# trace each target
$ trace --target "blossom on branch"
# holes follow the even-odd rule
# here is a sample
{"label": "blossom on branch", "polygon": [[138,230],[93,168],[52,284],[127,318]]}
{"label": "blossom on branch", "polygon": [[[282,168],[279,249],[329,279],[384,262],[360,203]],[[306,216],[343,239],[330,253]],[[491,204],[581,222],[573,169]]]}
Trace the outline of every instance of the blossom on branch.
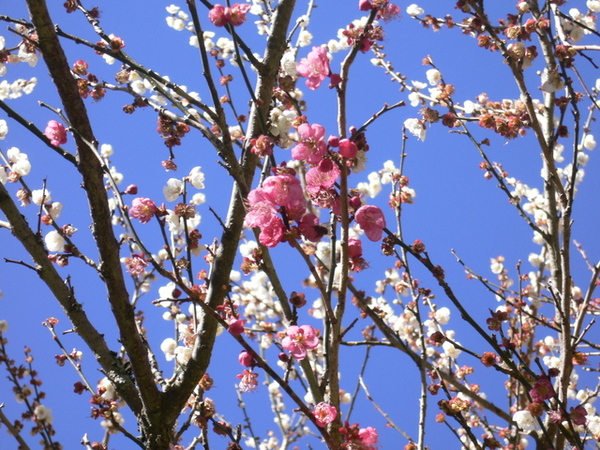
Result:
{"label": "blossom on branch", "polygon": [[156,213],[157,209],[156,205],[151,199],[147,198],[135,198],[132,202],[132,206],[129,211],[129,216],[133,218],[137,218],[141,223],[145,223],[149,222]]}
{"label": "blossom on branch", "polygon": [[297,64],[296,68],[298,75],[307,78],[306,83],[307,87],[312,90],[316,90],[325,78],[330,75],[330,70],[327,47],[313,47],[311,52]]}
{"label": "blossom on branch", "polygon": [[282,347],[290,352],[295,359],[302,360],[307,357],[307,350],[313,350],[317,348],[319,344],[319,339],[316,334],[314,329],[309,325],[304,325],[299,327],[295,325],[292,325],[286,331],[287,335],[282,339]]}
{"label": "blossom on branch", "polygon": [[59,146],[67,142],[67,136],[65,127],[60,123],[54,120],[50,120],[45,128],[44,135],[49,139],[51,144],[55,146]]}
{"label": "blossom on branch", "polygon": [[355,216],[356,221],[369,239],[372,241],[379,241],[382,236],[383,230],[386,226],[386,222],[383,213],[379,207],[372,205],[363,205],[356,211]]}
{"label": "blossom on branch", "polygon": [[315,419],[318,426],[323,427],[334,421],[337,416],[337,411],[335,407],[329,404],[324,402],[319,402],[313,409],[313,415]]}
{"label": "blossom on branch", "polygon": [[228,24],[235,26],[239,26],[245,22],[247,13],[250,9],[252,5],[236,3],[230,8],[219,4],[215,5],[209,12],[209,19],[216,27],[222,27]]}

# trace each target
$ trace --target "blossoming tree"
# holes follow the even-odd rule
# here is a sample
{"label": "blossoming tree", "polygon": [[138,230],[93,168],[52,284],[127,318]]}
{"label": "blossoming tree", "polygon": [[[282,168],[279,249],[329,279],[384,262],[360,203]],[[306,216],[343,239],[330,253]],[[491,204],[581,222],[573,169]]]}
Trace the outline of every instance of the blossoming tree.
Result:
{"label": "blossoming tree", "polygon": [[[534,445],[539,449],[598,448],[600,416],[596,411],[599,334],[594,320],[600,305],[594,294],[600,272],[593,211],[578,215],[575,199],[585,195],[584,169],[596,144],[593,133],[598,93],[593,52],[599,50],[596,22],[600,1],[529,0],[500,5],[482,0],[461,0],[451,5],[397,5],[387,0],[329,2],[284,0],[215,4],[202,0],[167,6],[164,33],[188,32],[189,54],[163,47],[140,21],[123,30],[112,29],[110,12],[73,0],[58,6],[39,0],[24,0],[30,16],[0,15],[9,32],[0,39],[0,183],[3,271],[0,318],[9,316],[24,277],[51,293],[55,313],[44,318],[59,366],[71,365],[78,380],[60,403],[41,390],[48,372],[70,370],[41,364],[32,341],[21,363],[10,343],[16,339],[42,340],[0,320],[0,358],[18,407],[1,391],[0,422],[19,448],[30,448],[29,431],[48,449],[71,447],[78,441],[87,449],[128,448],[162,449],[223,448],[290,449],[305,445],[334,449],[519,448]],[[503,204],[497,223],[519,218],[520,231],[538,250],[491,258],[491,278],[457,253],[451,270],[442,256],[451,246],[434,247],[424,225],[433,215],[418,217],[413,179],[425,170],[412,165],[414,151],[438,152],[452,141],[471,148],[480,163],[465,165],[465,173],[484,173],[476,183],[497,185],[488,197]],[[483,94],[463,96],[460,72],[471,68],[446,59],[438,66],[435,45],[422,54],[417,70],[396,54],[401,29],[413,37],[446,33],[485,61],[499,62],[502,84],[491,82]],[[89,398],[92,417],[102,423],[77,435],[61,433],[65,405]],[[319,24],[320,10],[343,7],[341,29]],[[434,177],[427,182],[441,207],[454,187]],[[137,56],[126,31],[151,42],[147,62]],[[390,98],[371,111],[368,97],[377,96],[388,79]],[[351,74],[369,69],[369,83],[353,84]],[[177,53],[179,68],[163,75],[170,53]],[[518,157],[496,152],[504,143],[523,151]],[[478,284],[477,303],[470,301],[465,284]],[[32,96],[44,101],[38,111],[24,106]],[[451,214],[472,220],[463,196],[464,209]],[[397,390],[404,405],[386,402]],[[47,293],[34,301],[48,309]],[[163,16],[164,6],[143,5]],[[146,149],[163,140],[161,153]],[[385,185],[388,202],[380,198]]]}

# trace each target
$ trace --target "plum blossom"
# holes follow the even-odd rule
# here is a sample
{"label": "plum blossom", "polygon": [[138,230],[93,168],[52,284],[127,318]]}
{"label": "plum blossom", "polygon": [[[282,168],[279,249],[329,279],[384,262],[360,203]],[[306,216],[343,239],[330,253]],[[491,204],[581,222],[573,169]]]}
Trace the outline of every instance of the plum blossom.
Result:
{"label": "plum blossom", "polygon": [[188,176],[188,180],[193,187],[197,189],[204,189],[205,187],[204,183],[205,177],[204,173],[202,171],[200,166],[195,166],[190,172]]}
{"label": "plum blossom", "polygon": [[416,4],[410,4],[406,9],[406,13],[411,16],[415,17],[416,16],[422,15],[424,14],[424,10]]}
{"label": "plum blossom", "polygon": [[0,120],[0,140],[4,140],[5,139],[7,134],[8,134],[8,126],[6,121],[4,120]]}
{"label": "plum blossom", "polygon": [[163,187],[163,193],[165,197],[166,201],[171,202],[176,200],[183,191],[184,186],[182,181],[175,178],[171,178],[167,181],[167,185]]}
{"label": "plum blossom", "polygon": [[318,164],[323,158],[327,151],[327,146],[324,139],[325,129],[321,125],[315,124],[311,125],[304,123],[298,127],[298,135],[300,142],[291,150],[293,158],[297,160],[305,160],[311,164]]}
{"label": "plum blossom", "polygon": [[341,156],[347,159],[351,159],[355,158],[358,152],[358,148],[355,143],[348,139],[341,139],[339,142],[339,152]]}
{"label": "plum blossom", "polygon": [[64,239],[57,230],[52,230],[45,235],[44,241],[49,252],[60,252],[64,251],[64,248],[66,243]]}
{"label": "plum blossom", "polygon": [[535,402],[541,403],[552,398],[556,395],[555,391],[549,377],[547,376],[541,376],[535,383],[533,387],[529,392],[532,399]]}
{"label": "plum blossom", "polygon": [[329,159],[323,159],[317,166],[310,169],[306,175],[306,190],[311,194],[317,194],[321,189],[326,190],[332,187],[335,183],[340,174],[340,171],[337,165]]}
{"label": "plum blossom", "polygon": [[516,412],[513,416],[513,421],[517,423],[518,427],[522,429],[526,433],[532,432],[536,424],[536,420],[530,411],[525,410],[521,410]]}
{"label": "plum blossom", "polygon": [[424,141],[426,137],[426,129],[424,124],[421,120],[414,118],[410,118],[404,121],[404,125],[407,130],[413,135],[417,137],[422,141]]}
{"label": "plum blossom", "polygon": [[378,443],[378,434],[375,428],[368,426],[370,427],[362,428],[359,431],[359,435],[364,445],[369,446],[368,449],[375,448],[374,446]]}
{"label": "plum blossom", "polygon": [[327,47],[313,47],[311,52],[297,64],[296,69],[298,75],[307,78],[306,84],[309,89],[314,90],[318,88],[326,77],[330,75],[330,70]]}
{"label": "plum blossom", "polygon": [[379,207],[372,205],[363,205],[356,211],[355,216],[356,221],[369,239],[372,241],[379,241],[382,236],[383,230],[386,226],[386,222],[383,213]]}
{"label": "plum blossom", "polygon": [[65,127],[60,123],[54,120],[50,120],[47,125],[45,129],[44,134],[50,141],[53,146],[59,146],[67,142],[67,136]]}
{"label": "plum blossom", "polygon": [[307,350],[313,350],[317,348],[319,344],[319,339],[316,334],[314,329],[309,325],[304,325],[299,327],[295,325],[291,325],[286,331],[287,335],[282,339],[282,347],[290,352],[295,359],[302,360],[307,357]]}
{"label": "plum blossom", "polygon": [[52,411],[51,409],[43,405],[39,404],[34,409],[34,413],[36,422],[45,424],[46,425],[52,424],[53,420]]}
{"label": "plum blossom", "polygon": [[248,4],[235,3],[231,8],[219,4],[215,5],[209,12],[209,20],[218,27],[222,27],[228,24],[234,26],[238,26],[242,24],[246,21],[246,15],[252,6]]}
{"label": "plum blossom", "polygon": [[258,384],[257,380],[258,374],[245,369],[242,374],[236,376],[240,381],[238,386],[241,392],[253,392],[257,388]]}
{"label": "plum blossom", "polygon": [[292,175],[286,174],[267,177],[265,180],[262,187],[262,191],[265,198],[269,201],[278,206],[284,206],[302,201],[302,188],[299,179]]}
{"label": "plum blossom", "polygon": [[337,416],[337,411],[335,407],[329,404],[324,402],[319,402],[313,409],[313,415],[315,419],[318,426],[323,427],[334,421]]}
{"label": "plum blossom", "polygon": [[157,209],[156,205],[151,199],[147,198],[135,198],[132,202],[132,206],[129,211],[129,216],[133,218],[137,218],[141,223],[145,223],[149,222],[156,213]]}

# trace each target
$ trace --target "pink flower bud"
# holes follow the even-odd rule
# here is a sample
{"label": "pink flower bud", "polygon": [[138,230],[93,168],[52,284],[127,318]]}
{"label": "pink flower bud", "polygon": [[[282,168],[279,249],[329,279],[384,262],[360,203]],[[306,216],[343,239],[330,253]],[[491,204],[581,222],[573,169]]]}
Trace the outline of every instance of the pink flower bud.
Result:
{"label": "pink flower bud", "polygon": [[233,319],[233,320],[229,322],[228,331],[235,336],[237,336],[241,335],[244,331],[244,323],[245,323],[243,319]]}
{"label": "pink flower bud", "polygon": [[372,9],[373,7],[370,0],[359,0],[359,9],[362,11],[368,11]]}
{"label": "pink flower bud", "polygon": [[358,152],[358,148],[355,143],[347,139],[342,139],[339,143],[339,151],[340,155],[347,159],[351,159],[355,158]]}
{"label": "pink flower bud", "polygon": [[239,355],[238,358],[238,362],[242,365],[246,367],[250,367],[250,366],[254,365],[254,358],[251,353],[250,353],[246,351],[242,351]]}
{"label": "pink flower bud", "polygon": [[43,134],[49,139],[51,144],[55,146],[61,145],[67,142],[67,136],[65,127],[60,123],[54,120],[50,120]]}

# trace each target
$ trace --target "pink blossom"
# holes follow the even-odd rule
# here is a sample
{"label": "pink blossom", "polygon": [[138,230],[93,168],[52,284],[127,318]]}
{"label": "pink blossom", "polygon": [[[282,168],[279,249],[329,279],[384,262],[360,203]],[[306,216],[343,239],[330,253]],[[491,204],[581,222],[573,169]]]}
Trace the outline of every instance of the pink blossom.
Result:
{"label": "pink blossom", "polygon": [[265,180],[262,187],[263,197],[278,206],[285,206],[288,204],[295,203],[302,200],[303,196],[303,191],[299,180],[294,176],[286,174],[267,177]]}
{"label": "pink blossom", "polygon": [[379,17],[383,19],[385,21],[389,21],[397,17],[400,13],[400,8],[398,5],[392,4],[390,3],[380,9],[379,13]]}
{"label": "pink blossom", "polygon": [[283,348],[291,352],[292,356],[298,360],[303,360],[307,355],[307,350],[312,350],[317,348],[319,344],[319,340],[313,328],[309,325],[304,325],[300,327],[293,325],[286,330],[287,336],[283,337],[282,344]]}
{"label": "pink blossom", "polygon": [[337,411],[335,407],[325,402],[321,402],[313,408],[313,415],[315,419],[318,426],[323,427],[334,421],[337,416]]}
{"label": "pink blossom", "polygon": [[312,242],[319,242],[327,230],[325,228],[320,226],[318,218],[315,214],[310,213],[303,216],[301,220],[297,223],[301,234],[307,239]]}
{"label": "pink blossom", "polygon": [[364,445],[371,446],[377,444],[378,440],[378,434],[375,428],[371,427],[361,428],[359,431],[359,435]]}
{"label": "pink blossom", "polygon": [[299,160],[305,160],[311,164],[318,164],[323,158],[327,152],[327,146],[324,140],[325,128],[317,124],[310,125],[305,122],[298,127],[298,135],[301,141],[291,150],[293,158]]}
{"label": "pink blossom", "polygon": [[245,392],[253,392],[257,388],[258,384],[257,380],[258,374],[245,369],[242,374],[236,376],[240,381],[238,386],[239,386],[240,391]]}
{"label": "pink blossom", "polygon": [[143,254],[132,254],[131,258],[125,258],[124,262],[125,262],[127,269],[130,274],[134,276],[138,276],[143,274],[148,264],[145,260]]}
{"label": "pink blossom", "polygon": [[355,158],[358,152],[358,148],[355,143],[348,139],[343,139],[339,141],[339,152],[341,156],[347,159],[351,159]]}
{"label": "pink blossom", "polygon": [[229,22],[226,12],[229,8],[224,7],[223,5],[217,4],[210,10],[208,15],[211,22],[218,27],[222,27]]}
{"label": "pink blossom", "polygon": [[151,199],[147,198],[136,198],[132,201],[132,205],[129,211],[129,216],[133,218],[137,218],[142,223],[148,223],[157,212],[157,208],[155,204]]}
{"label": "pink blossom", "polygon": [[259,242],[263,245],[267,247],[274,247],[283,240],[285,230],[285,226],[281,218],[277,217],[260,229]]}
{"label": "pink blossom", "polygon": [[552,398],[556,395],[555,391],[549,377],[545,376],[541,376],[535,383],[533,387],[529,393],[533,401],[541,403]]}
{"label": "pink blossom", "polygon": [[244,332],[244,327],[245,321],[242,319],[238,319],[232,318],[229,322],[229,324],[227,330],[232,334],[235,336],[239,336],[240,335]]}
{"label": "pink blossom", "polygon": [[330,73],[329,60],[327,56],[327,49],[324,47],[313,47],[311,52],[297,64],[296,70],[299,75],[307,78],[306,84],[309,89],[314,90],[318,88],[322,82]]}
{"label": "pink blossom", "polygon": [[362,11],[368,11],[372,9],[373,7],[370,0],[359,0],[359,9]]}
{"label": "pink blossom", "polygon": [[361,257],[363,253],[362,247],[362,243],[359,239],[350,238],[348,241],[348,254],[349,258],[356,258]]}
{"label": "pink blossom", "polygon": [[238,26],[242,24],[246,21],[246,16],[247,12],[251,9],[251,4],[244,4],[238,3],[231,6],[230,19],[230,23],[234,26]]}
{"label": "pink blossom", "polygon": [[371,205],[362,205],[358,210],[354,216],[357,222],[370,240],[375,242],[381,239],[381,236],[385,227],[385,218],[382,211],[377,206]]}
{"label": "pink blossom", "polygon": [[329,159],[323,159],[317,166],[312,168],[307,172],[306,177],[307,191],[312,194],[316,194],[322,189],[326,190],[333,186],[340,174],[340,171],[337,165]]}
{"label": "pink blossom", "polygon": [[246,225],[253,228],[266,226],[278,217],[276,206],[267,197],[263,189],[257,188],[250,192],[247,198],[249,204],[249,208],[245,220]]}
{"label": "pink blossom", "polygon": [[44,132],[45,136],[49,139],[52,145],[57,146],[67,143],[67,136],[65,127],[60,123],[54,120],[50,120],[47,125]]}
{"label": "pink blossom", "polygon": [[246,14],[251,7],[249,4],[238,4],[233,5],[231,8],[218,4],[213,6],[213,7],[209,12],[209,19],[215,26],[220,27],[230,24],[234,26],[238,26],[244,23],[246,19]]}
{"label": "pink blossom", "polygon": [[254,358],[252,354],[244,350],[239,354],[238,358],[238,362],[242,365],[246,367],[250,367],[250,366],[254,365]]}
{"label": "pink blossom", "polygon": [[574,408],[572,407],[571,406],[569,416],[574,425],[585,425],[587,420],[586,418],[587,414],[586,410],[582,405],[578,405],[578,406]]}
{"label": "pink blossom", "polygon": [[386,222],[383,213],[379,207],[372,205],[363,205],[355,212],[355,219],[368,238],[372,241],[379,241],[382,236],[383,230],[386,226]]}

